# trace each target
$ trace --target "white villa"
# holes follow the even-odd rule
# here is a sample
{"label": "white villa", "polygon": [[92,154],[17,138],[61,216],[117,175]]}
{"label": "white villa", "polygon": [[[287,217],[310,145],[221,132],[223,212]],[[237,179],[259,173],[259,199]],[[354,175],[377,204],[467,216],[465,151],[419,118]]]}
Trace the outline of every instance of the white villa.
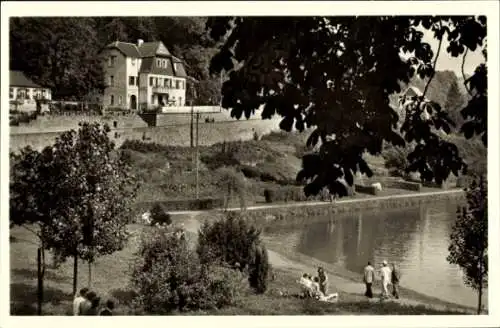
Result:
{"label": "white villa", "polygon": [[106,83],[103,100],[104,107],[137,110],[146,110],[159,109],[170,106],[185,106],[186,98],[186,82],[187,76],[183,61],[172,55],[162,42],[145,42],[139,39],[137,44],[116,41],[106,46],[102,52]]}

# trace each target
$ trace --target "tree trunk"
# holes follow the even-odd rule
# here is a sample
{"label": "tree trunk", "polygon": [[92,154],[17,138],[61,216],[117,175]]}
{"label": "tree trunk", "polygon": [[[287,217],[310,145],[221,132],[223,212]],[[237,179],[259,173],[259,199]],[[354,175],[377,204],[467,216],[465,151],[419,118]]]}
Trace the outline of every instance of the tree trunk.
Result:
{"label": "tree trunk", "polygon": [[92,275],[91,277],[92,271],[92,263],[90,260],[88,263],[88,286],[89,290],[91,287],[92,278],[91,280]]}
{"label": "tree trunk", "polygon": [[478,291],[478,306],[477,313],[478,315],[481,314],[482,303],[482,299],[483,289],[482,283],[480,283]]}
{"label": "tree trunk", "polygon": [[37,249],[37,277],[38,281],[37,292],[37,315],[42,315],[43,293],[43,272],[42,249],[41,247]]}
{"label": "tree trunk", "polygon": [[74,255],[74,259],[73,276],[73,295],[76,295],[77,291],[78,272],[78,259],[77,255]]}

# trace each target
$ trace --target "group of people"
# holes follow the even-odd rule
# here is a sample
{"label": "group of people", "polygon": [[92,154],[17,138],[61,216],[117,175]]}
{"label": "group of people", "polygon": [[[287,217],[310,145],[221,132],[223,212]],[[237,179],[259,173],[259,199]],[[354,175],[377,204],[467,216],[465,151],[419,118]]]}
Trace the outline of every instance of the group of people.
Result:
{"label": "group of people", "polygon": [[334,293],[328,294],[328,278],[323,268],[319,267],[317,271],[318,275],[312,278],[312,275],[305,273],[303,275],[298,282],[301,285],[304,298],[305,297],[311,297],[321,301],[332,302],[336,302],[338,299],[338,293]]}
{"label": "group of people", "polygon": [[101,298],[97,296],[95,292],[91,291],[87,288],[82,288],[76,296],[73,302],[73,315],[93,315],[112,316],[115,305],[112,299],[110,299],[105,302],[101,302]]}
{"label": "group of people", "polygon": [[[392,296],[397,299],[399,299],[399,292],[400,272],[396,265],[393,262],[390,267],[385,259],[377,273],[370,261],[364,269],[364,282],[366,287],[365,296],[369,298],[373,298],[373,293],[372,288],[373,284],[377,279],[377,275],[379,276],[382,284],[382,298],[390,298],[392,294]],[[392,286],[392,293],[389,292],[389,286]]]}

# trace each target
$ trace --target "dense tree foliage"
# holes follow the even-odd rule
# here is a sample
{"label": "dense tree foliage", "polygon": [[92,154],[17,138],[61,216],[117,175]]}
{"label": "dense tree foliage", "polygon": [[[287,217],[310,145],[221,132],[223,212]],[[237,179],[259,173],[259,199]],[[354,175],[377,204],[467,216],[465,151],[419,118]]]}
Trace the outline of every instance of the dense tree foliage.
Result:
{"label": "dense tree foliage", "polygon": [[[438,132],[449,133],[454,123],[440,105],[427,100],[425,94],[435,72],[435,65],[445,37],[449,43],[444,55],[456,57],[485,45],[486,31],[486,17],[398,17],[219,17],[209,18],[207,25],[211,37],[217,41],[223,40],[223,44],[211,62],[211,73],[228,72],[229,79],[223,84],[222,106],[231,110],[234,117],[250,117],[258,107],[263,106],[262,118],[266,119],[276,114],[283,116],[280,126],[283,130],[314,128],[307,143],[311,147],[322,141],[318,151],[303,157],[303,168],[296,179],[307,181],[306,194],[316,194],[326,185],[332,193],[345,195],[345,189],[338,179],[343,178],[352,186],[354,174],[359,171],[369,176],[373,173],[362,157],[363,153],[380,154],[384,140],[396,146],[403,146],[410,141],[417,144],[408,158],[410,170],[419,172],[423,180],[442,182],[452,173],[457,175],[466,168],[455,145],[444,140]],[[480,65],[466,83],[472,97],[461,113],[466,121],[461,128],[467,138],[480,134],[485,145],[487,140],[486,124],[487,102],[486,65]],[[399,114],[390,105],[389,96],[401,91],[401,85],[409,82],[415,75],[428,80],[422,97],[415,97],[405,108],[404,123],[398,128]],[[421,28],[428,30],[440,42],[436,55],[423,38]]]}
{"label": "dense tree foliage", "polygon": [[486,180],[482,178],[478,181],[473,181],[471,185],[466,189],[467,195],[467,202],[466,206],[460,207],[457,212],[457,219],[453,227],[450,238],[449,255],[446,259],[451,263],[460,266],[464,273],[464,280],[465,284],[478,291],[478,314],[480,314],[482,307],[482,300],[483,292],[487,285],[488,269],[488,208],[487,187]]}
{"label": "dense tree foliage", "polygon": [[[38,84],[53,88],[53,99],[70,99],[83,100],[87,94],[103,91],[104,86],[103,82],[102,68],[99,64],[99,53],[105,45],[117,40],[134,43],[139,39],[146,41],[162,41],[173,54],[185,61],[188,74],[198,80],[196,104],[220,104],[220,77],[209,77],[209,61],[216,51],[215,44],[207,35],[205,28],[206,18],[200,17],[52,17],[25,18],[17,17],[10,20],[10,69],[23,71]],[[186,97],[192,97],[189,91]]]}
{"label": "dense tree foliage", "polygon": [[86,94],[104,89],[102,67],[99,62],[99,49],[98,36],[95,29],[95,21],[91,18],[64,17],[45,17],[27,18],[15,17],[10,20],[10,66],[11,70],[20,70],[24,72],[36,82],[52,89],[54,98],[67,98],[81,99]]}

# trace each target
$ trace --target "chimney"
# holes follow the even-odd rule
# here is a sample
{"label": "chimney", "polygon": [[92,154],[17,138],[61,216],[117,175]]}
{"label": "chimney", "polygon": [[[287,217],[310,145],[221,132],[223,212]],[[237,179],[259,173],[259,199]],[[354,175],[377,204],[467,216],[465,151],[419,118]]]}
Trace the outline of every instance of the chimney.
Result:
{"label": "chimney", "polygon": [[144,42],[144,40],[142,39],[138,39],[137,42],[137,46],[140,47]]}

